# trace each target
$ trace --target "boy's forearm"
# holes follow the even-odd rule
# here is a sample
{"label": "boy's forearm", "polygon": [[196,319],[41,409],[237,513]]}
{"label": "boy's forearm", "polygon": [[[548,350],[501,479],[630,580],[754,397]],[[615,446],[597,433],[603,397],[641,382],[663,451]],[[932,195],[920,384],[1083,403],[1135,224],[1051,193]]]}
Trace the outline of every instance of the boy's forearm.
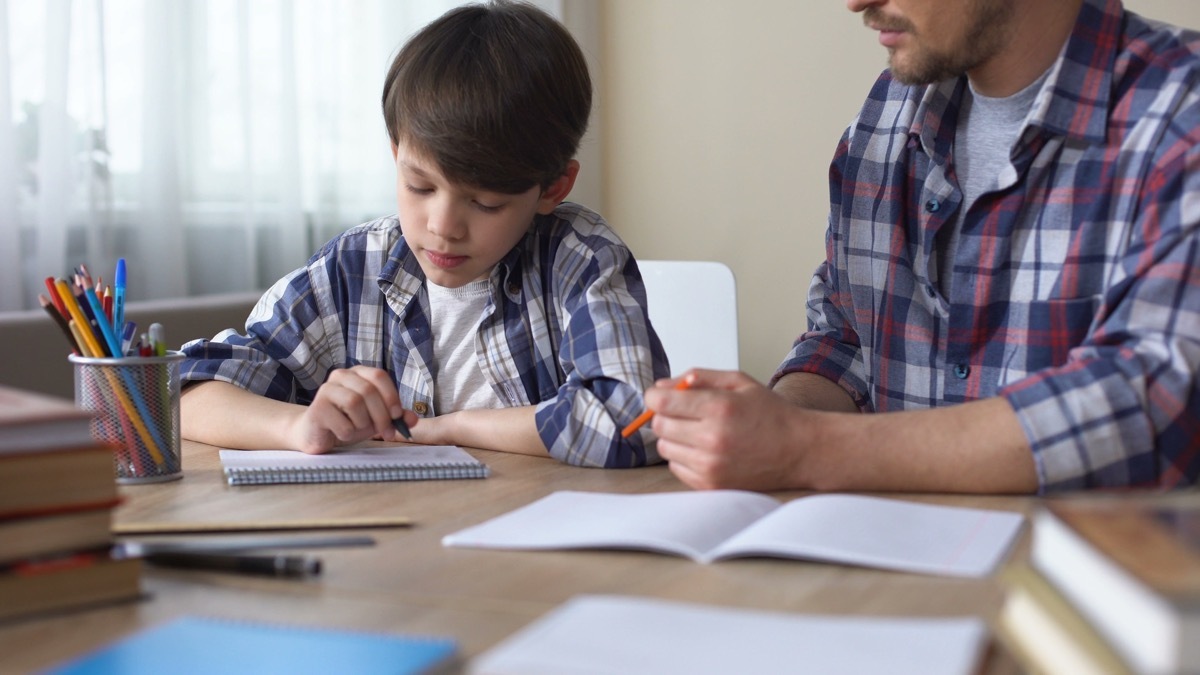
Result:
{"label": "boy's forearm", "polygon": [[289,448],[285,431],[292,420],[303,412],[302,406],[278,401],[249,392],[229,383],[218,381],[208,381],[191,385],[182,393],[180,405],[181,437],[221,447],[248,449],[274,449]]}
{"label": "boy's forearm", "polygon": [[548,451],[537,432],[535,416],[537,406],[524,406],[514,408],[465,410],[433,418],[421,420],[413,430],[415,440],[424,443],[447,444],[547,457]]}

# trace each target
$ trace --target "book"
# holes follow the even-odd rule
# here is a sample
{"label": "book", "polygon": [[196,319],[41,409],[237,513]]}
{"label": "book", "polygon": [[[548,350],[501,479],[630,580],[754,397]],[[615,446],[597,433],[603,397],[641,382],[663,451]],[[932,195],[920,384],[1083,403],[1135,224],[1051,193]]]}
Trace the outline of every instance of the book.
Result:
{"label": "book", "polygon": [[116,558],[105,552],[89,552],[11,564],[0,568],[0,621],[58,611],[79,609],[95,605],[135,599],[141,596],[140,579],[141,560],[134,558]]}
{"label": "book", "polygon": [[112,504],[118,495],[114,466],[114,456],[111,446],[93,444],[89,446],[34,453],[0,453],[0,518],[10,518],[22,515],[36,515],[48,509],[57,508],[63,509],[89,505]]}
{"label": "book", "polygon": [[94,549],[111,544],[112,508],[118,503],[114,501],[65,509],[49,509],[40,514],[21,517],[0,519],[0,564],[72,551]]}
{"label": "book", "polygon": [[1130,498],[1102,499],[1049,500],[1033,517],[1030,562],[1079,613],[1132,670],[1140,673],[1200,672],[1200,501],[1157,502]]}
{"label": "book", "polygon": [[1033,673],[1070,673],[1078,675],[1122,675],[1130,671],[1110,646],[1063,596],[1034,568],[1026,564],[1017,564],[1006,568],[1002,575],[1006,588],[1005,599],[997,619],[997,635],[1026,670]]}
{"label": "book", "polygon": [[987,625],[977,617],[945,618],[892,618],[807,615],[731,608],[648,598],[578,595],[474,659],[467,670],[478,675],[526,675],[568,673],[621,673],[625,675],[669,673],[774,673],[797,672],[828,673],[887,673],[891,675],[967,675],[977,672],[987,645]]}
{"label": "book", "polygon": [[361,482],[444,479],[485,478],[489,472],[488,467],[458,446],[397,445],[393,446],[362,446],[340,449],[324,454],[314,455],[288,450],[220,450],[220,459],[229,485],[252,485],[294,483]]}
{"label": "book", "polygon": [[49,670],[54,675],[78,675],[117,673],[128,675],[170,673],[177,675],[224,673],[287,673],[292,675],[336,673],[372,674],[385,673],[396,675],[447,672],[456,662],[456,642],[450,638],[384,634],[311,628],[194,616],[184,616],[161,625],[144,630]]}
{"label": "book", "polygon": [[29,452],[92,444],[91,424],[94,413],[79,408],[72,401],[0,384],[0,454],[11,452]]}
{"label": "book", "polygon": [[567,491],[556,492],[526,506],[444,537],[444,546],[537,550],[542,549],[616,548],[675,554],[706,564],[735,557],[762,556],[825,561],[929,574],[977,577],[989,574],[1009,549],[1024,519],[1021,513],[923,504],[893,499],[840,494],[823,494],[799,498],[785,503],[764,494],[732,490],[629,495]]}

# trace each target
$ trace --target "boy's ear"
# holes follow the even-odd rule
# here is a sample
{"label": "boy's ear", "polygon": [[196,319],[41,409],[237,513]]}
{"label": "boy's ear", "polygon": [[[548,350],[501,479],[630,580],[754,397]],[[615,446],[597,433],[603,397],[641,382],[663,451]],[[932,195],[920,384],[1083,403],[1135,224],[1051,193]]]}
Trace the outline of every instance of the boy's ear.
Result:
{"label": "boy's ear", "polygon": [[394,161],[398,161],[398,147],[396,143],[390,143],[391,151]]}
{"label": "boy's ear", "polygon": [[544,215],[551,213],[569,194],[577,178],[580,167],[578,160],[571,159],[568,163],[563,174],[553,182],[542,192],[538,202],[537,213]]}

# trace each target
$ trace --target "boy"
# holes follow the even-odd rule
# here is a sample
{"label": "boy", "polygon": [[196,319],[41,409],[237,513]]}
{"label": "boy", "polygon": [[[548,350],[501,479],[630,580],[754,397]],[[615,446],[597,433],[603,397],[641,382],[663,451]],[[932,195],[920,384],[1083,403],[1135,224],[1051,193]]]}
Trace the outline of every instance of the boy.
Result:
{"label": "boy", "polygon": [[183,437],[225,447],[295,449],[314,454],[373,437],[399,441],[392,419],[403,419],[417,443],[461,445],[550,456],[575,465],[629,468],[659,461],[647,432],[624,440],[618,432],[644,409],[641,392],[669,371],[666,355],[647,318],[644,286],[630,252],[599,216],[578,205],[564,202],[580,169],[574,155],[588,122],[592,88],[582,52],[560,23],[529,5],[498,2],[453,9],[414,36],[394,59],[384,87],[383,109],[397,171],[398,214],[351,229],[324,246],[305,266],[275,283],[251,313],[243,336],[231,330],[186,345],[182,380],[193,382],[182,398]]}

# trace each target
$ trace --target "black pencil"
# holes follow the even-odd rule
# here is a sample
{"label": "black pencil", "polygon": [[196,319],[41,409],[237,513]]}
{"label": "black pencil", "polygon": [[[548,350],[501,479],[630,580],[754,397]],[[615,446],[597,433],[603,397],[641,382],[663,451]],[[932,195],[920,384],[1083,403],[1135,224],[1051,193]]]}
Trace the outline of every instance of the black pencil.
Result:
{"label": "black pencil", "polygon": [[43,309],[51,317],[61,330],[71,346],[73,352],[77,355],[81,353],[79,346],[76,342],[68,324],[66,320],[44,295],[38,294],[39,302]]}
{"label": "black pencil", "polygon": [[406,439],[410,441],[413,439],[409,428],[402,418],[394,418],[392,421],[393,427]]}

